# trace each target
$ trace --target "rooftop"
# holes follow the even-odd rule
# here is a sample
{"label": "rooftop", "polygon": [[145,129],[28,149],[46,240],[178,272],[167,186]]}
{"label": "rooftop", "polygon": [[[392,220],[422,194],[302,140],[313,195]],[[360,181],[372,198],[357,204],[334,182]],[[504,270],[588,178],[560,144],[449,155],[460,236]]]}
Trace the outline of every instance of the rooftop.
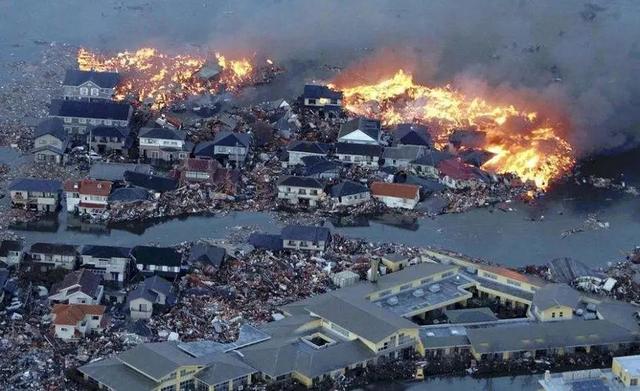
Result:
{"label": "rooftop", "polygon": [[54,193],[58,192],[61,188],[61,182],[56,180],[52,180],[32,178],[18,178],[12,182],[9,186],[9,191],[22,191],[39,192]]}
{"label": "rooftop", "polygon": [[55,99],[51,101],[49,115],[59,117],[74,117],[83,118],[106,119],[125,121],[129,119],[129,115],[131,111],[131,106],[125,103],[107,102],[99,102],[79,100],[65,100]]}
{"label": "rooftop", "polygon": [[374,140],[378,140],[380,136],[381,128],[381,121],[374,119],[370,119],[362,117],[358,117],[348,121],[343,124],[342,125],[339,132],[338,139],[342,138],[358,130],[366,134],[366,135]]}
{"label": "rooftop", "polygon": [[180,266],[182,257],[174,248],[167,247],[141,246],[137,246],[132,249],[131,254],[135,259],[136,263],[152,265],[170,266],[171,267]]}
{"label": "rooftop", "polygon": [[334,99],[342,99],[342,92],[337,91],[333,90],[328,87],[324,85],[305,85],[303,95],[306,98],[317,99],[321,98]]}
{"label": "rooftop", "polygon": [[79,86],[89,81],[92,82],[101,88],[115,88],[120,80],[120,74],[113,72],[108,72],[88,71],[72,69],[68,69],[65,74],[63,85],[68,86]]}
{"label": "rooftop", "polygon": [[325,227],[306,226],[298,225],[290,225],[282,228],[282,236],[283,240],[300,240],[316,242],[324,241],[325,242],[330,239],[330,230]]}
{"label": "rooftop", "polygon": [[310,177],[298,176],[285,176],[278,181],[278,186],[288,186],[321,189],[325,188],[323,182],[315,178]]}
{"label": "rooftop", "polygon": [[75,325],[82,320],[88,315],[96,315],[100,316],[103,315],[106,307],[101,305],[73,304],[55,304],[52,310],[54,317],[53,323],[57,325]]}
{"label": "rooftop", "polygon": [[371,194],[375,196],[384,196],[401,198],[408,199],[413,199],[419,197],[419,192],[420,188],[415,185],[394,183],[376,182],[371,183]]}
{"label": "rooftop", "polygon": [[139,137],[158,139],[175,140],[184,141],[186,138],[186,133],[182,131],[174,129],[169,128],[157,127],[142,127],[139,132]]}
{"label": "rooftop", "polygon": [[51,118],[47,118],[40,122],[37,127],[34,133],[34,139],[46,135],[51,135],[62,141],[66,140],[67,136],[66,130],[64,128],[64,124],[62,119],[53,117]]}
{"label": "rooftop", "polygon": [[144,174],[151,174],[153,170],[151,166],[146,164],[124,163],[117,163],[97,162],[92,164],[88,177],[93,179],[115,181],[124,181],[124,172],[129,171]]}

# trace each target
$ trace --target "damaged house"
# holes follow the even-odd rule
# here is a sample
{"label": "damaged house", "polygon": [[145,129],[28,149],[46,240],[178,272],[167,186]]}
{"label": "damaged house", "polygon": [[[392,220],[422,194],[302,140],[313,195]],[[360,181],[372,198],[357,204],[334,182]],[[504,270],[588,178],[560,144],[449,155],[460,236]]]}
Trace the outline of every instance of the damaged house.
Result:
{"label": "damaged house", "polygon": [[280,179],[277,185],[278,193],[277,198],[280,199],[285,200],[294,205],[301,204],[308,205],[313,207],[318,205],[326,196],[324,190],[325,184],[317,179],[313,178],[294,176],[287,176],[281,179]]}
{"label": "damaged house", "polygon": [[300,141],[292,141],[287,148],[288,154],[288,166],[294,166],[299,164],[303,164],[303,158],[310,156],[321,157],[325,157],[329,154],[330,145],[316,142]]}
{"label": "damaged house", "polygon": [[22,241],[18,240],[2,240],[0,243],[0,262],[4,263],[5,266],[11,266],[20,264],[24,255],[23,250],[23,245]]}
{"label": "damaged house", "polygon": [[131,105],[124,103],[109,102],[103,101],[97,102],[93,102],[77,100],[52,100],[50,107],[49,116],[63,119],[65,131],[73,138],[83,142],[86,140],[86,135],[90,127],[101,125],[108,126],[128,127],[133,113],[133,109]]}
{"label": "damaged house", "polygon": [[153,309],[154,305],[165,306],[171,306],[175,305],[177,299],[175,294],[173,285],[166,280],[158,276],[147,277],[137,288],[127,294],[127,302],[132,319],[150,319],[153,314]]}
{"label": "damaged house", "polygon": [[192,246],[188,262],[189,264],[194,265],[201,269],[205,274],[212,275],[216,273],[219,270],[223,263],[226,255],[226,251],[224,248],[203,243],[198,243]]}
{"label": "damaged house", "polygon": [[[251,136],[245,133],[240,133],[229,131],[223,131],[218,133],[211,144],[213,148],[213,158],[221,159],[224,162],[230,162],[240,166],[246,159],[249,153],[251,145]],[[201,156],[200,154],[206,153],[206,150],[200,149],[198,153],[195,153],[196,157]]]}
{"label": "damaged house", "polygon": [[68,69],[65,74],[62,93],[65,100],[85,100],[92,101],[111,100],[115,94],[117,86],[121,79],[119,74],[114,72],[109,72],[87,71],[72,69]]}
{"label": "damaged house", "polygon": [[34,138],[34,148],[32,151],[35,161],[40,162],[63,164],[65,155],[69,145],[67,133],[64,127],[62,119],[58,118],[48,118],[39,123],[35,131]]}
{"label": "damaged house", "polygon": [[421,146],[427,148],[433,148],[433,141],[430,134],[425,126],[414,124],[406,124],[400,124],[396,126],[393,132],[393,146],[399,146],[404,145]]}
{"label": "damaged house", "polygon": [[347,206],[355,205],[366,202],[370,200],[370,192],[367,186],[353,181],[346,180],[330,187],[330,194],[332,202],[336,205]]}
{"label": "damaged house", "polygon": [[96,245],[86,245],[82,247],[80,255],[81,259],[81,267],[90,270],[94,273],[101,276],[104,280],[118,287],[122,287],[128,279],[131,272],[131,267],[130,248],[123,247]]}
{"label": "damaged house", "polygon": [[67,212],[74,213],[86,214],[94,216],[100,214],[106,210],[108,205],[108,198],[111,193],[112,183],[108,181],[99,181],[85,178],[77,182],[69,180],[64,183],[64,188],[66,195]]}
{"label": "damaged house", "polygon": [[131,256],[136,267],[139,271],[146,275],[158,275],[173,279],[177,277],[181,272],[182,260],[182,256],[175,249],[168,247],[140,246],[135,246],[131,252]]}
{"label": "damaged house", "polygon": [[55,336],[61,339],[68,340],[72,340],[81,338],[88,334],[95,333],[101,333],[107,326],[107,319],[105,316],[105,306],[100,305],[78,304],[56,304],[52,310],[52,318]]}
{"label": "damaged house", "polygon": [[56,212],[60,203],[60,197],[61,183],[55,180],[51,180],[31,178],[20,178],[15,180],[10,184],[8,189],[10,194],[12,207],[22,208],[44,212]]}
{"label": "damaged house", "polygon": [[190,142],[186,141],[186,133],[180,130],[169,128],[153,127],[155,128],[141,128],[139,134],[139,154],[140,158],[147,160],[154,164],[171,164],[172,162],[182,160],[189,157],[193,146]]}
{"label": "damaged house", "polygon": [[346,164],[352,164],[367,167],[377,168],[379,166],[379,162],[383,149],[381,146],[368,144],[346,143],[337,143],[335,153],[339,161]]}
{"label": "damaged house", "polygon": [[178,180],[173,178],[157,175],[152,175],[130,171],[126,171],[124,174],[125,183],[129,186],[146,190],[152,192],[156,198],[160,196],[160,194],[177,189],[178,185]]}
{"label": "damaged house", "polygon": [[325,227],[306,226],[298,225],[290,225],[283,228],[281,232],[282,244],[284,249],[302,250],[311,251],[324,251],[331,240],[331,235],[329,229]]}
{"label": "damaged house", "polygon": [[381,130],[381,124],[379,120],[365,118],[363,117],[358,117],[343,123],[340,129],[337,141],[341,143],[368,144],[373,145],[379,145],[380,143],[382,131]]}
{"label": "damaged house", "polygon": [[464,163],[459,159],[451,158],[438,163],[437,168],[440,174],[442,183],[448,187],[453,189],[474,188],[485,184],[483,183],[488,180],[488,176],[479,169]]}
{"label": "damaged house", "polygon": [[439,178],[439,172],[437,168],[438,164],[445,160],[450,159],[454,156],[447,152],[432,149],[428,149],[418,158],[409,163],[409,168],[415,172],[418,175],[431,178]]}
{"label": "damaged house", "polygon": [[414,209],[420,200],[420,187],[415,185],[395,183],[373,182],[371,185],[371,193],[372,197],[380,201],[390,208],[395,208]]}
{"label": "damaged house", "polygon": [[210,159],[186,158],[182,163],[178,169],[180,176],[180,181],[182,184],[206,182],[209,183],[213,183],[215,176],[217,170],[222,168],[220,164],[217,160]]}
{"label": "damaged house", "polygon": [[116,153],[122,155],[126,155],[133,144],[133,138],[131,134],[130,128],[126,127],[108,126],[97,126],[90,129],[90,130],[87,142],[91,149],[101,155],[112,153]]}
{"label": "damaged house", "polygon": [[100,304],[104,293],[104,287],[101,285],[102,277],[85,268],[80,270],[74,271],[67,274],[61,282],[53,285],[48,300],[53,303],[76,304]]}
{"label": "damaged house", "polygon": [[313,108],[319,108],[331,110],[338,110],[341,108],[343,95],[341,92],[333,90],[326,86],[322,85],[305,85],[303,92],[302,99],[305,106]]}
{"label": "damaged house", "polygon": [[402,170],[407,169],[410,165],[410,163],[419,159],[425,155],[427,148],[423,146],[411,145],[397,145],[399,146],[385,147],[382,156],[385,167],[393,167]]}

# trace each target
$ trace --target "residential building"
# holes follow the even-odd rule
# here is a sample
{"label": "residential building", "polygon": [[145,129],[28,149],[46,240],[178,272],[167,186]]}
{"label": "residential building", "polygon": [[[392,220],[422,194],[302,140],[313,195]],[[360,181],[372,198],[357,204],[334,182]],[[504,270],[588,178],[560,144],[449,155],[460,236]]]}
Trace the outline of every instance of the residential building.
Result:
{"label": "residential building", "polygon": [[578,292],[566,284],[562,283],[556,284],[548,284],[538,289],[534,293],[531,307],[531,311],[534,316],[541,321],[548,321],[572,319],[574,312],[578,309],[581,302],[581,297]]}
{"label": "residential building", "polygon": [[153,169],[151,165],[145,164],[96,162],[91,165],[88,178],[105,181],[110,181],[116,184],[122,184],[125,182],[124,173],[127,171],[149,175],[153,174]]}
{"label": "residential building", "polygon": [[217,134],[212,142],[207,142],[198,144],[194,151],[194,156],[204,158],[219,159],[226,162],[231,162],[235,164],[240,164],[245,161],[249,153],[251,145],[251,139],[249,134],[243,133],[239,133],[228,130],[223,130]]}
{"label": "residential building", "polygon": [[134,390],[157,390],[168,391],[172,390],[225,391],[246,389],[251,383],[256,370],[242,361],[241,357],[235,352],[225,353],[221,351],[203,352],[189,349],[189,344],[172,341],[141,344],[129,350],[112,357],[94,361],[79,368],[79,370],[94,387],[117,391]]}
{"label": "residential building", "polygon": [[333,90],[327,86],[321,85],[305,85],[302,98],[305,106],[315,108],[320,108],[332,110],[337,110],[341,108],[343,96],[341,92]]}
{"label": "residential building", "polygon": [[168,306],[173,306],[176,302],[176,297],[173,285],[159,276],[153,276],[145,279],[144,282],[137,287],[127,295],[127,301],[130,313],[132,319],[148,319],[153,316],[153,305]]}
{"label": "residential building", "polygon": [[64,99],[97,101],[98,100],[111,100],[115,94],[120,78],[119,74],[114,72],[107,72],[87,71],[70,69],[66,71],[63,83],[63,95]]}
{"label": "residential building", "polygon": [[283,248],[287,249],[316,251],[324,251],[331,240],[331,237],[329,229],[325,227],[306,226],[296,225],[289,225],[282,229],[281,233]]}
{"label": "residential building", "polygon": [[204,243],[197,243],[192,246],[188,260],[189,264],[198,266],[205,274],[213,275],[219,270],[223,263],[226,255],[226,251],[224,248]]}
{"label": "residential building", "polygon": [[23,245],[22,241],[18,240],[2,240],[0,243],[0,262],[4,263],[7,266],[19,265],[23,258]]}
{"label": "residential building", "polygon": [[382,154],[383,148],[378,145],[347,143],[337,143],[335,153],[339,161],[348,164],[353,164],[367,167],[378,168],[380,158]]}
{"label": "residential building", "polygon": [[186,133],[180,130],[169,128],[153,127],[155,128],[141,128],[139,134],[139,156],[143,159],[147,159],[156,164],[169,163],[185,159],[189,156],[193,148],[192,144],[186,140]]}
{"label": "residential building", "polygon": [[112,102],[95,102],[75,100],[52,100],[49,112],[50,117],[62,118],[65,130],[73,138],[84,142],[90,127],[101,125],[108,126],[128,127],[133,113],[133,109],[129,104]]}
{"label": "residential building", "polygon": [[55,336],[61,339],[68,340],[75,340],[92,333],[100,333],[107,327],[107,319],[104,313],[106,308],[101,305],[75,304],[56,304],[52,310],[52,320],[54,327]]}
{"label": "residential building", "polygon": [[102,281],[102,276],[95,274],[91,271],[86,269],[82,269],[77,271],[73,271],[67,274],[61,282],[53,285],[48,300],[54,303],[73,304],[100,304],[105,288],[101,285]]}
{"label": "residential building", "polygon": [[58,118],[48,118],[39,123],[34,134],[34,148],[32,151],[35,157],[35,162],[43,162],[60,164],[64,162],[64,157],[68,147],[69,141],[66,131],[65,131],[62,119]]}
{"label": "residential building", "polygon": [[288,154],[288,165],[292,166],[300,164],[304,164],[301,158],[309,156],[326,157],[330,149],[330,145],[316,142],[298,141],[292,141],[287,148]]}
{"label": "residential building", "polygon": [[426,127],[421,125],[403,123],[405,124],[398,124],[393,131],[393,145],[406,145],[421,146],[429,149],[433,147],[433,143],[431,135]]}
{"label": "residential building", "polygon": [[179,183],[177,179],[156,175],[152,175],[129,171],[125,171],[124,176],[125,182],[128,186],[132,186],[138,188],[145,189],[151,192],[157,197],[162,193],[177,189]]}
{"label": "residential building", "polygon": [[174,278],[178,276],[181,270],[182,262],[182,256],[175,249],[168,247],[137,246],[132,249],[131,254],[137,269],[143,273],[150,275],[155,274],[170,278]]}
{"label": "residential building", "polygon": [[628,388],[633,387],[638,387],[640,384],[640,355],[633,355],[635,356],[614,357],[612,364],[612,371],[615,377],[624,384],[624,386]]}
{"label": "residential building", "polygon": [[130,128],[126,127],[108,126],[97,126],[90,129],[89,134],[87,137],[87,144],[90,145],[91,149],[101,155],[112,153],[126,155],[131,147],[133,142],[133,137],[131,133]]}
{"label": "residential building", "polygon": [[367,186],[359,183],[346,180],[330,187],[330,192],[331,200],[335,205],[348,206],[356,205],[370,200],[370,192]]}
{"label": "residential building", "polygon": [[301,159],[304,165],[305,164],[303,171],[304,176],[307,177],[323,180],[334,180],[339,178],[344,166],[336,161],[325,158],[308,156]]}
{"label": "residential building", "polygon": [[411,162],[415,161],[423,156],[427,150],[425,146],[407,145],[400,145],[392,147],[385,147],[382,156],[384,162],[384,166],[388,167],[392,167],[403,170],[409,168]]}
{"label": "residential building", "polygon": [[439,163],[445,160],[451,159],[453,155],[447,152],[432,149],[428,149],[418,158],[409,163],[409,168],[413,170],[418,175],[431,178],[439,178],[439,172],[437,167]]}
{"label": "residential building", "polygon": [[379,120],[369,119],[362,117],[358,117],[343,123],[340,129],[337,142],[342,143],[364,144],[379,145],[382,133],[381,128],[381,124]]}
{"label": "residential building", "polygon": [[325,185],[320,180],[313,178],[293,176],[287,176],[280,179],[277,184],[278,194],[277,198],[280,199],[285,200],[292,204],[301,204],[315,207],[327,196],[324,190]]}
{"label": "residential building", "polygon": [[86,178],[77,182],[69,180],[64,183],[64,188],[66,195],[67,212],[72,213],[76,213],[92,215],[97,215],[105,211],[108,205],[108,198],[111,192],[112,187],[112,183],[108,181],[100,181]]}
{"label": "residential building", "polygon": [[212,159],[186,158],[179,167],[180,177],[181,184],[205,182],[208,183],[213,183],[216,172],[218,169],[222,168],[220,164],[217,160]]}
{"label": "residential building", "polygon": [[410,257],[401,254],[395,253],[389,253],[381,257],[381,262],[390,272],[394,272],[405,269],[409,265]]}
{"label": "residential building", "polygon": [[115,285],[119,287],[123,286],[128,280],[130,274],[131,264],[131,260],[130,255],[131,249],[126,247],[107,246],[97,245],[83,245],[80,255],[81,259],[81,267],[90,270],[94,273],[101,276],[107,282]]}
{"label": "residential building", "polygon": [[437,169],[440,174],[442,183],[449,187],[454,189],[473,188],[484,185],[485,181],[487,181],[487,175],[477,168],[464,163],[459,159],[452,158],[438,162]]}
{"label": "residential building", "polygon": [[35,210],[45,212],[56,212],[60,202],[60,198],[61,182],[54,180],[50,180],[31,178],[18,178],[10,184],[8,189],[10,194],[12,207],[16,207]]}
{"label": "residential building", "polygon": [[386,205],[391,208],[395,208],[414,209],[420,200],[420,190],[419,186],[407,184],[378,182],[373,182],[371,185],[371,195]]}
{"label": "residential building", "polygon": [[75,269],[77,261],[77,251],[76,247],[72,245],[53,243],[45,243],[39,242],[31,245],[29,253],[30,260],[43,271],[45,271],[56,268],[61,268],[71,270]]}

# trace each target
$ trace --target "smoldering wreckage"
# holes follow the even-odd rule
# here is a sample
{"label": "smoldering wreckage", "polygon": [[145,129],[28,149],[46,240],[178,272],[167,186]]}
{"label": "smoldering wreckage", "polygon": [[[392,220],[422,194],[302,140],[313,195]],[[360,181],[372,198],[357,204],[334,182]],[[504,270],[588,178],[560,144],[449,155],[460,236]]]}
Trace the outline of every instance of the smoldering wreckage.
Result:
{"label": "smoldering wreckage", "polygon": [[[234,97],[246,87],[267,84],[285,71],[268,59],[229,59],[221,56],[171,56],[149,48],[110,57],[53,43],[45,52],[42,68],[13,64],[14,81],[2,93],[2,141],[35,159],[0,172],[12,208],[4,205],[2,226],[64,211],[94,222],[115,223],[237,210],[275,211],[280,219],[315,224],[329,216],[371,216],[400,210],[410,216],[461,212],[476,207],[492,207],[509,212],[512,199],[535,201],[552,182],[567,179],[575,162],[571,147],[538,113],[468,99],[453,90],[418,86],[403,72],[377,84],[358,86],[307,85],[298,99],[239,105]],[[429,249],[360,241],[333,235],[326,244],[304,238],[262,234],[243,226],[226,240],[181,244],[173,248],[135,248],[34,244],[27,251],[18,240],[3,240],[1,255],[9,270],[0,270],[4,308],[0,315],[2,361],[0,379],[12,389],[85,389],[105,380],[87,375],[95,363],[117,363],[121,353],[152,343],[194,343],[219,352],[248,350],[261,337],[278,340],[270,323],[302,317],[286,306],[339,291],[343,287],[406,267],[445,263]],[[413,349],[375,360],[359,346],[357,352],[367,357],[349,370],[309,379],[301,375],[279,377],[253,370],[242,386],[258,389],[292,387],[301,383],[311,387],[347,389],[377,380],[420,379],[427,375],[470,373],[480,376],[506,372],[502,363],[477,359],[467,349],[457,357],[435,358]],[[569,285],[586,295],[637,304],[640,294],[636,252],[605,270],[592,270],[572,260],[556,260],[543,267],[526,267],[521,274]],[[525,356],[509,361],[507,372],[513,374],[578,365],[589,368],[611,360],[611,354],[594,352],[541,359]],[[577,182],[638,194],[634,188],[605,178],[574,178]],[[448,112],[416,111],[415,104],[425,99],[454,103]],[[346,342],[325,330],[304,343],[343,347]],[[527,122],[533,133],[519,137],[506,136],[512,118]],[[107,273],[91,262],[97,253],[122,269]],[[144,260],[144,254],[159,251],[175,263],[156,264]],[[477,266],[498,266],[439,250],[439,254]],[[559,147],[545,155],[531,139],[555,142]],[[293,232],[325,232],[321,226],[294,227]],[[89,301],[76,302],[75,289],[85,294]],[[433,319],[421,319],[425,324],[441,322],[442,314]],[[51,298],[63,292],[69,296],[60,302]],[[54,264],[56,273],[42,273]],[[233,365],[254,368],[243,361]],[[197,385],[209,384],[200,376]],[[488,304],[500,308],[500,300]]]}

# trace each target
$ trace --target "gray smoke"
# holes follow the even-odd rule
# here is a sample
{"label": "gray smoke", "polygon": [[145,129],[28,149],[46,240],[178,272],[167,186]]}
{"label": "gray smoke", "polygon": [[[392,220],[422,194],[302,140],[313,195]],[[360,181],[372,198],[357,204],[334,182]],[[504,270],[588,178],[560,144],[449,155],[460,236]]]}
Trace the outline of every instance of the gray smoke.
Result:
{"label": "gray smoke", "polygon": [[[35,0],[12,1],[0,0],[0,45],[8,46],[22,40],[43,39],[63,41],[106,50],[119,50],[152,44],[183,50],[191,45],[232,53],[268,56],[286,65],[290,72],[290,91],[300,91],[302,81],[333,78],[336,74],[328,65],[346,66],[364,61],[349,77],[366,80],[384,71],[401,66],[412,71],[421,82],[436,84],[450,83],[466,91],[482,92],[498,99],[526,97],[568,114],[572,126],[569,138],[580,153],[609,150],[635,145],[640,139],[640,122],[637,108],[640,101],[640,84],[636,81],[640,70],[640,2],[633,0],[606,1],[535,0],[352,0],[348,1],[254,0],[213,1],[195,0],[140,2],[107,0],[100,2],[61,0],[46,2]],[[374,69],[366,69],[367,60],[376,57]]]}

